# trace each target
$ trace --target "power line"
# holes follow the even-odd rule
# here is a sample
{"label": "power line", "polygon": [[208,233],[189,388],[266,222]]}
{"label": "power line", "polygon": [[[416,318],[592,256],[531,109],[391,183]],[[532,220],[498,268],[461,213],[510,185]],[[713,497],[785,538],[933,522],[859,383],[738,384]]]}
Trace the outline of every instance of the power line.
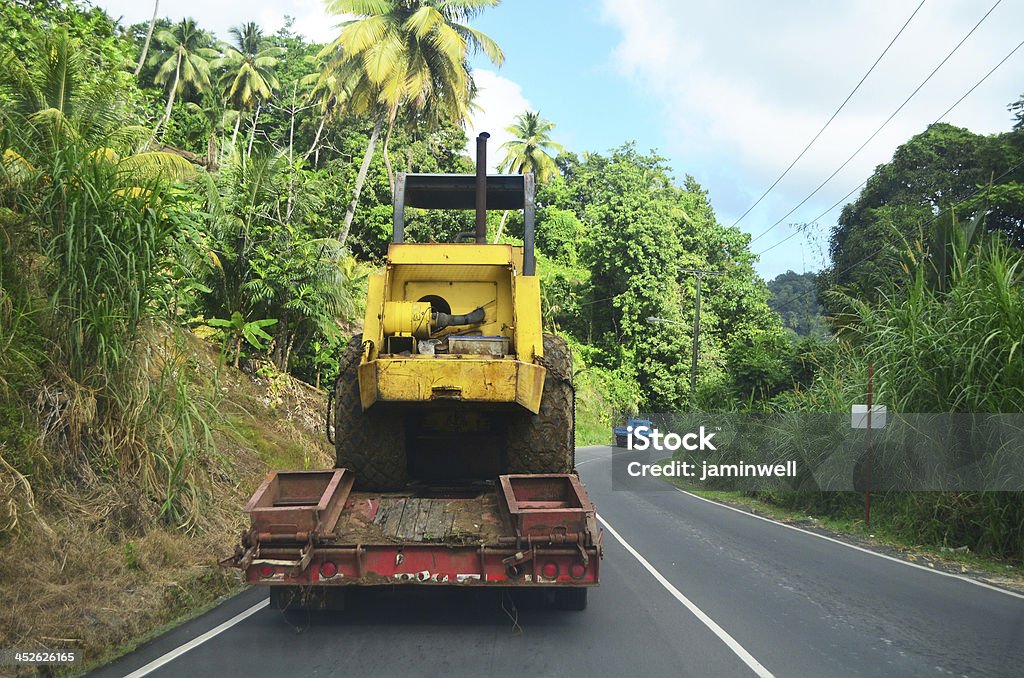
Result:
{"label": "power line", "polygon": [[[932,124],[936,124],[944,118],[987,79],[1024,45],[1024,41],[1021,41],[955,102],[944,111]],[[814,223],[823,218],[857,191],[866,185],[868,180],[864,180],[854,188],[816,217],[806,223]],[[781,245],[803,231],[805,229],[799,228],[785,238],[759,252],[754,256],[760,256]]]}
{"label": "power line", "polygon": [[934,124],[942,120],[991,75],[996,70],[1024,45],[1024,41],[1021,41],[1000,61],[991,69],[973,86],[966,92],[940,116],[936,120]]}
{"label": "power line", "polygon": [[810,193],[788,212],[750,241],[755,242],[772,230],[802,206],[853,160],[888,124],[898,114],[957,51],[1003,0],[997,0],[995,3],[945,57],[899,106],[875,131],[868,139],[859,146],[857,150]]}
{"label": "power line", "polygon": [[615,299],[626,293],[624,292],[612,296],[594,300],[578,304],[578,306],[583,306],[595,304],[604,301]]}
{"label": "power line", "polygon": [[[813,219],[806,223],[810,224],[814,223],[821,219],[838,206],[845,201],[857,191],[866,185],[867,180],[864,180],[823,212]],[[760,256],[783,244],[800,233],[804,232],[804,228],[796,228],[791,234],[779,241],[759,252],[754,256]]]}
{"label": "power line", "polygon": [[[921,228],[926,227],[948,212],[957,208],[991,187],[998,185],[998,181],[1024,166],[1024,159],[1002,173],[987,185],[978,188],[955,204],[936,214],[930,219],[922,224]],[[882,253],[885,249],[883,248],[870,253],[839,271],[835,277],[839,277],[868,260]],[[806,294],[798,296],[774,309],[777,313],[798,301],[806,299],[810,296]]]}
{"label": "power line", "polygon": [[909,24],[927,0],[921,0],[920,3],[860,80],[827,121],[787,167],[752,205],[733,223],[732,227],[737,226],[776,186],[805,154],[834,120],[858,90]]}

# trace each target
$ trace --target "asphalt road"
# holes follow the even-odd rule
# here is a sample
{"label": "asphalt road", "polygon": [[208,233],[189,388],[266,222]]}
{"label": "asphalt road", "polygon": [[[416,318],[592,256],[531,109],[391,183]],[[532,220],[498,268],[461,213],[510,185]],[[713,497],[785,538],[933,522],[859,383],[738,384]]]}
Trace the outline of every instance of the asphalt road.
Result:
{"label": "asphalt road", "polygon": [[611,454],[631,454],[603,446],[578,449],[579,469],[605,529],[601,588],[591,591],[589,608],[582,613],[524,609],[512,614],[496,592],[467,590],[404,590],[356,596],[345,611],[292,620],[264,606],[265,592],[252,589],[93,674],[100,676],[150,675],[157,676],[472,676],[510,674],[528,676],[883,676],[1024,676],[1024,598],[866,552],[672,490],[652,491],[661,481],[652,479],[636,491],[612,490]]}

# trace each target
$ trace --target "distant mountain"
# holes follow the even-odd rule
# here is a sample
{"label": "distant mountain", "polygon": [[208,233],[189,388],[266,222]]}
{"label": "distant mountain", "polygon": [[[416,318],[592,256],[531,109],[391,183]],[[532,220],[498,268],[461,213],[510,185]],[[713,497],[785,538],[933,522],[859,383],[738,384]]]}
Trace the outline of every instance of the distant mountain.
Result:
{"label": "distant mountain", "polygon": [[818,303],[816,284],[817,274],[812,272],[796,273],[790,270],[767,282],[772,295],[768,305],[774,310],[779,313],[785,326],[801,336],[822,335],[829,333],[823,315],[822,306]]}

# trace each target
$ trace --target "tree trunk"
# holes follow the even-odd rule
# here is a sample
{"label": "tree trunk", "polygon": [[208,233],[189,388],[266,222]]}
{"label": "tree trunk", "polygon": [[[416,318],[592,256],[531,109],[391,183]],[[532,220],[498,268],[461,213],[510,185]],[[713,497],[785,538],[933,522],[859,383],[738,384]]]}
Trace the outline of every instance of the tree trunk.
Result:
{"label": "tree trunk", "polygon": [[497,233],[493,241],[494,245],[498,243],[502,235],[506,222],[509,212],[508,210],[504,210]]}
{"label": "tree trunk", "polygon": [[255,134],[261,110],[261,102],[257,107],[252,124],[246,156],[251,156],[252,147],[254,142]]}
{"label": "tree trunk", "polygon": [[295,115],[296,111],[294,102],[295,96],[295,88],[293,85],[293,100],[290,112],[290,120],[288,150],[289,176],[289,182],[285,221],[290,223],[292,211],[294,195],[294,177],[295,173],[294,162],[294,143]]}
{"label": "tree trunk", "polygon": [[170,118],[177,91],[180,75],[182,57],[182,53],[179,47],[178,56],[173,84],[168,99],[164,116],[158,124],[154,136],[162,128],[166,125]]}
{"label": "tree trunk", "polygon": [[383,146],[383,157],[387,172],[390,189],[394,194],[395,186],[395,179],[389,155],[389,144],[398,110],[397,104],[390,108],[388,118],[388,128]]}
{"label": "tree trunk", "polygon": [[208,169],[213,170],[217,168],[217,155],[218,143],[216,130],[211,130],[208,140],[207,149],[207,165]]}
{"label": "tree trunk", "polygon": [[232,138],[231,147],[232,153],[234,150],[236,145],[237,139],[239,132],[242,115],[242,111],[237,111],[236,122],[234,128]]}
{"label": "tree trunk", "polygon": [[288,371],[288,366],[290,362],[290,356],[292,352],[296,338],[297,338],[297,332],[292,332],[290,337],[285,351],[284,360],[284,364],[281,370],[282,372],[287,373]]}
{"label": "tree trunk", "polygon": [[242,335],[238,335],[236,342],[236,350],[233,368],[238,369],[239,365],[240,356],[242,348]]}
{"label": "tree trunk", "polygon": [[304,155],[304,159],[308,158],[311,155],[318,150],[321,135],[327,121],[327,117],[326,115],[322,117],[312,144],[309,149]]}
{"label": "tree trunk", "polygon": [[360,194],[364,184],[383,122],[383,117],[379,117],[374,126],[355,182],[352,199],[346,212],[343,224],[343,229],[338,238],[339,242],[344,245],[349,234],[355,211],[358,205]]}
{"label": "tree trunk", "polygon": [[147,57],[158,13],[159,4],[159,0],[154,0],[154,9],[151,21],[147,33],[145,43],[136,68],[133,76],[138,77],[144,64],[146,57]]}

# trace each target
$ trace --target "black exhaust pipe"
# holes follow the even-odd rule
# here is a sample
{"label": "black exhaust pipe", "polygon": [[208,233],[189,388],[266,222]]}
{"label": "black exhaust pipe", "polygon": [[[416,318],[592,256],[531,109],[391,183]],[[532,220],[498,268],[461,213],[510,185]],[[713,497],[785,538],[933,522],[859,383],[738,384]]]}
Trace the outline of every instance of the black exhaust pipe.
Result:
{"label": "black exhaust pipe", "polygon": [[477,244],[486,244],[487,240],[486,227],[487,175],[486,150],[487,140],[490,135],[486,132],[481,132],[477,138],[476,177],[476,208],[475,239]]}

